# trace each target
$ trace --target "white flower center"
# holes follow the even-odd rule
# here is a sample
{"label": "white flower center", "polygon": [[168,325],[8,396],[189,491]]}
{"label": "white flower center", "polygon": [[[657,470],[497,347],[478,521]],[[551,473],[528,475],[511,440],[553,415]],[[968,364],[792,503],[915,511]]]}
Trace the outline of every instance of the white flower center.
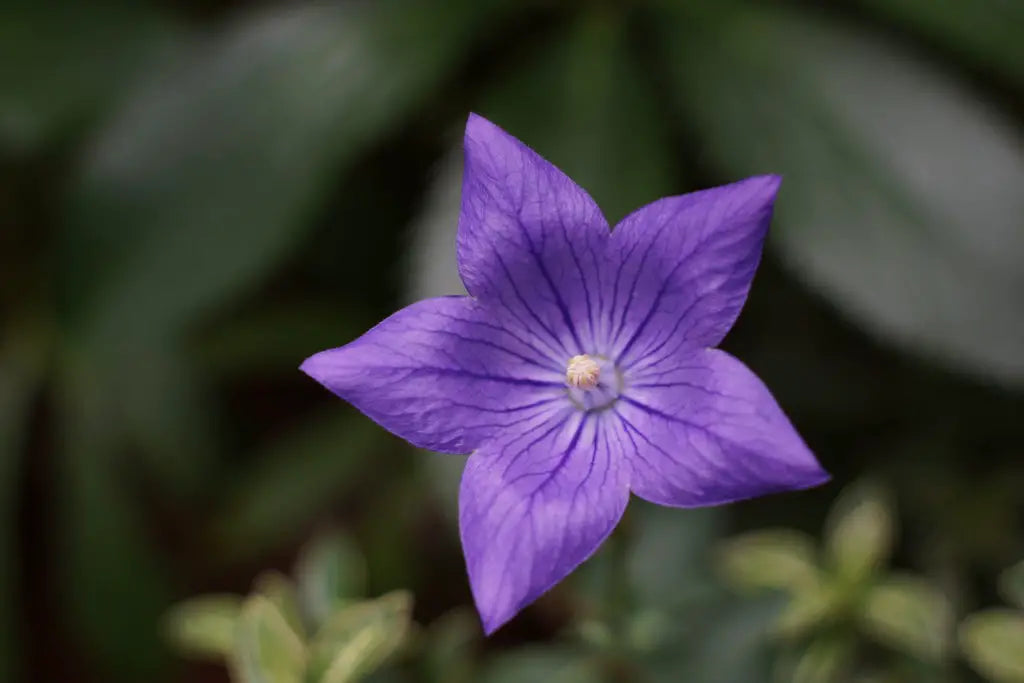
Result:
{"label": "white flower center", "polygon": [[600,379],[601,369],[600,364],[588,355],[576,355],[569,359],[566,371],[566,380],[570,387],[586,390],[595,388],[598,384]]}
{"label": "white flower center", "polygon": [[568,397],[576,407],[587,412],[604,410],[614,405],[624,387],[624,377],[612,361],[602,355],[594,355],[578,355],[569,359],[566,370],[566,384]]}

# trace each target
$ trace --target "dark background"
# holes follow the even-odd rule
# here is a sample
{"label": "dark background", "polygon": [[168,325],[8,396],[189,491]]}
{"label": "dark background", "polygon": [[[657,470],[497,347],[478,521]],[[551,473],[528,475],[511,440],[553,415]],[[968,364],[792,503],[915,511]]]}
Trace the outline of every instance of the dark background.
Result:
{"label": "dark background", "polygon": [[[454,262],[461,130],[469,111],[478,111],[525,141],[588,188],[612,222],[655,198],[771,171],[785,176],[767,252],[746,309],[724,345],[762,376],[835,480],[819,489],[704,511],[663,511],[635,502],[611,548],[485,643],[471,620],[457,664],[432,674],[407,656],[386,680],[794,681],[789,662],[813,655],[835,666],[803,681],[976,681],[956,643],[955,623],[974,610],[1003,603],[996,576],[1024,556],[1024,46],[1024,4],[1017,0],[657,1],[389,0],[335,3],[142,0],[134,2],[0,2],[0,680],[124,681],[225,680],[219,666],[189,665],[167,651],[160,618],[174,601],[213,590],[245,593],[260,569],[289,568],[300,545],[324,526],[345,530],[366,555],[370,595],[405,586],[416,595],[416,620],[425,625],[471,604],[452,515],[461,458],[415,452],[296,371],[306,355],[345,343],[406,302],[460,289]],[[853,617],[864,594],[850,589],[828,624],[783,641],[765,635],[779,604],[734,596],[712,561],[720,540],[743,530],[786,525],[818,536],[833,500],[854,481],[869,481],[887,493],[897,538],[890,563],[931,586],[952,617],[902,628],[936,631],[937,648],[926,657],[893,634],[862,629]],[[822,633],[842,644],[840,656],[817,643]]]}

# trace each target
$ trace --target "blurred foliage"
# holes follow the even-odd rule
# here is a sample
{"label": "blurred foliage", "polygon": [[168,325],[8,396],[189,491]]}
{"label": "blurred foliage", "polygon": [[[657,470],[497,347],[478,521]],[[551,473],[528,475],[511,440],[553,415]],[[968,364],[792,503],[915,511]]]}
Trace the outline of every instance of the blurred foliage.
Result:
{"label": "blurred foliage", "polygon": [[927,664],[934,680],[938,680],[950,655],[949,639],[952,628],[952,605],[933,581],[903,572],[888,572],[886,568],[893,548],[894,512],[881,488],[865,482],[848,488],[835,503],[828,518],[822,550],[817,550],[813,538],[795,530],[755,530],[722,542],[717,552],[719,571],[728,583],[742,590],[776,589],[788,595],[788,602],[775,621],[774,631],[791,651],[781,664],[778,681],[843,681],[856,669],[861,640],[870,640]]}
{"label": "blurred foliage", "polygon": [[184,654],[227,661],[237,683],[352,683],[363,679],[387,660],[405,641],[410,623],[411,595],[399,590],[371,600],[359,600],[358,583],[344,580],[363,573],[363,560],[344,537],[333,535],[320,537],[298,555],[297,586],[287,577],[273,572],[258,576],[254,592],[246,598],[232,595],[208,595],[192,598],[174,607],[166,618],[168,637]]}
{"label": "blurred foliage", "polygon": [[971,614],[960,625],[960,640],[963,651],[971,665],[988,679],[1000,683],[1008,683],[1024,680],[1024,561],[1003,572],[1000,578],[1000,587],[1006,600],[1017,609],[991,608]]}
{"label": "blurred foliage", "polygon": [[[225,661],[236,676],[274,680],[464,683],[543,680],[671,683],[1021,680],[1022,568],[999,573],[1024,557],[1024,138],[1024,3],[1019,0],[775,0],[341,0],[332,3],[234,0],[102,0],[84,4],[6,0],[0,26],[0,681],[224,681],[225,668],[170,658],[166,642],[199,659]],[[461,174],[458,146],[468,110],[491,118],[559,165],[592,193],[613,222],[647,201],[768,171],[785,175],[768,249],[748,305],[725,344],[762,376],[837,482],[823,489],[702,511],[667,510],[637,503],[609,543],[574,575],[486,643],[473,614],[453,519],[462,459],[414,452],[296,372],[304,356],[346,342],[410,299],[461,291],[453,250]],[[413,624],[406,589],[417,595]]]}

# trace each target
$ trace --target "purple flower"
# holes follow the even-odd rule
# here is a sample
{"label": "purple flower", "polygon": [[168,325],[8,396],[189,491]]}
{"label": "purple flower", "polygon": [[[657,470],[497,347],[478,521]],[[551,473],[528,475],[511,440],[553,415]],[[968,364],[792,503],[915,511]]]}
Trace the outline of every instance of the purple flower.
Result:
{"label": "purple flower", "polygon": [[714,348],[732,326],[745,300],[760,257],[780,177],[762,175],[722,187],[661,199],[630,214],[612,231],[591,196],[528,147],[482,117],[470,115],[465,134],[465,167],[457,243],[459,271],[470,296],[426,299],[396,313],[348,345],[311,356],[301,369],[391,432],[417,446],[447,453],[470,454],[460,486],[460,531],[472,591],[486,631],[493,632],[589,557],[616,526],[632,493],[657,504],[684,507],[715,505],[768,493],[814,486],[829,479],[761,381],[737,359]]}

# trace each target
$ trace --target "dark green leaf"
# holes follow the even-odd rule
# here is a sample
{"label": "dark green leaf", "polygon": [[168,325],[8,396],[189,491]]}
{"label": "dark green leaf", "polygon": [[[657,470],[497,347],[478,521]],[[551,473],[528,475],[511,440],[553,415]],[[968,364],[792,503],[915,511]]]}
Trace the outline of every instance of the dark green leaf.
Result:
{"label": "dark green leaf", "polygon": [[39,147],[66,127],[80,123],[110,106],[127,84],[137,79],[162,51],[168,50],[179,31],[173,22],[147,2],[112,2],[71,3],[44,1],[5,3],[4,20],[0,25],[0,145],[25,149]]}
{"label": "dark green leaf", "polygon": [[429,681],[433,683],[471,683],[476,680],[473,650],[480,638],[479,617],[469,608],[459,608],[443,615],[431,623],[422,637],[419,649],[423,658],[423,668]]}
{"label": "dark green leaf", "polygon": [[1019,563],[1004,571],[999,578],[999,586],[1001,595],[1006,599],[1008,603],[1012,604],[1019,608],[1024,609],[1024,561]]}
{"label": "dark green leaf", "polygon": [[605,680],[596,663],[577,652],[548,647],[544,648],[537,646],[520,649],[496,656],[487,664],[478,679],[480,683],[519,683],[532,681],[550,683],[599,683]]}
{"label": "dark green leaf", "polygon": [[994,609],[973,614],[964,621],[960,629],[960,640],[961,646],[969,662],[977,671],[996,683],[1018,683],[1024,680],[1024,615],[1010,610]]}
{"label": "dark green leaf", "polygon": [[781,252],[787,264],[863,325],[911,349],[1016,385],[1024,381],[1024,311],[1019,294],[1024,288],[1024,231],[1020,220],[1024,213],[1024,149],[1011,122],[947,75],[876,36],[860,33],[774,5],[721,3],[709,20],[682,12],[665,29],[664,50],[674,70],[678,108],[690,118],[711,160],[730,177],[776,171],[785,175],[770,245]]}
{"label": "dark green leaf", "polygon": [[79,366],[62,374],[57,452],[57,480],[54,484],[59,538],[54,567],[59,584],[62,610],[75,632],[107,674],[107,680],[139,680],[152,678],[153,672],[166,670],[165,654],[154,635],[162,615],[171,602],[169,567],[152,543],[140,511],[140,501],[130,494],[127,484],[121,477],[123,469],[118,459],[124,453],[117,446],[116,414],[96,391],[96,379]]}
{"label": "dark green leaf", "polygon": [[700,618],[699,623],[694,624],[688,637],[669,641],[663,650],[650,658],[646,666],[651,683],[678,683],[682,681],[705,682],[768,683],[771,662],[770,624],[778,612],[778,600],[763,600],[713,604],[698,612],[690,611],[677,616],[677,620]]}
{"label": "dark green leaf", "polygon": [[719,511],[711,509],[681,511],[633,500],[627,517],[630,546],[628,564],[629,578],[633,592],[644,605],[663,608],[709,592],[712,583],[708,566],[710,558],[710,546],[716,534],[720,533],[723,520]]}
{"label": "dark green leaf", "polygon": [[332,411],[297,427],[290,433],[270,444],[255,459],[254,464],[235,485],[213,526],[215,545],[225,560],[236,560],[263,552],[290,538],[292,534],[331,501],[342,497],[360,483],[358,473],[388,442],[388,435],[376,425],[360,415]]}
{"label": "dark green leaf", "polygon": [[158,338],[244,290],[275,267],[303,235],[311,211],[327,195],[332,174],[343,168],[392,125],[406,116],[460,55],[490,3],[388,0],[369,3],[318,3],[280,6],[240,18],[222,33],[147,80],[101,137],[78,183],[61,246],[65,260],[60,283],[66,321],[98,346],[123,345],[132,337]]}
{"label": "dark green leaf", "polygon": [[1019,88],[1024,87],[1024,43],[1020,39],[1020,28],[1024,23],[1024,3],[1001,0],[974,0],[967,2],[960,0],[858,0],[859,4],[898,25],[913,30],[961,57],[1000,75]]}
{"label": "dark green leaf", "polygon": [[304,613],[313,625],[320,625],[343,603],[362,596],[366,582],[365,559],[348,537],[336,532],[320,534],[302,549],[296,564],[295,574],[299,590],[299,596]]}
{"label": "dark green leaf", "polygon": [[218,661],[226,661],[233,647],[235,630],[242,606],[242,598],[235,595],[217,594],[199,596],[175,605],[166,616],[164,621],[167,637],[176,650],[187,656]]}
{"label": "dark green leaf", "polygon": [[38,351],[44,346],[39,340],[26,338],[4,344],[0,349],[0,597],[0,663],[0,680],[17,680],[18,656],[20,650],[18,602],[16,598],[16,588],[18,581],[17,512],[18,488],[33,403],[36,398],[42,371],[43,359]]}

